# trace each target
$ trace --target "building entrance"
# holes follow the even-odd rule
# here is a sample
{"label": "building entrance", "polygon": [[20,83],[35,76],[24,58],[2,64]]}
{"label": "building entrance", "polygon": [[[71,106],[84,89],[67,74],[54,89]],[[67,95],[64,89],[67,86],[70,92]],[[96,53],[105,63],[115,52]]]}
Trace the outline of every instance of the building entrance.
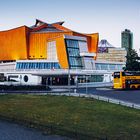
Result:
{"label": "building entrance", "polygon": [[[50,76],[52,77],[42,77],[42,84],[45,85],[51,86],[52,85],[68,85],[68,76],[58,77]],[[71,76],[70,81],[70,85],[74,85],[75,83],[74,77]]]}

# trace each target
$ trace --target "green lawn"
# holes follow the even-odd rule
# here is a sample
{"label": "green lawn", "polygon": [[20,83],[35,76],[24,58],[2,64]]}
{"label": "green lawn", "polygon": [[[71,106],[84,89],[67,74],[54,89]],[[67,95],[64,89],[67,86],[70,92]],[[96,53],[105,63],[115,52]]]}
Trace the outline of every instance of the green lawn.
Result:
{"label": "green lawn", "polygon": [[108,103],[91,99],[74,97],[44,95],[40,96],[30,95],[0,95],[0,117],[1,116],[14,120],[31,122],[36,124],[36,128],[38,125],[49,126],[54,126],[58,128],[62,128],[64,130],[72,132],[76,132],[88,135],[99,137],[106,137],[112,140],[113,139],[131,140],[140,139],[140,110],[136,110],[118,105]]}

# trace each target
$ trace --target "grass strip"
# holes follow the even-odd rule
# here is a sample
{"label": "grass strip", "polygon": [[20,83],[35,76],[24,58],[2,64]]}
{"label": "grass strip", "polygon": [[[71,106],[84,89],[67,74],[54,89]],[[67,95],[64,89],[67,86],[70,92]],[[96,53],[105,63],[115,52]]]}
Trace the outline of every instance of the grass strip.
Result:
{"label": "grass strip", "polygon": [[5,118],[13,121],[22,123],[22,124],[37,128],[42,130],[45,132],[52,134],[56,134],[63,135],[79,139],[108,139],[131,140],[136,139],[134,140],[140,139],[140,111],[135,109],[125,107],[96,100],[92,99],[75,97],[58,96],[44,95],[2,95],[0,97],[0,114],[1,118]]}

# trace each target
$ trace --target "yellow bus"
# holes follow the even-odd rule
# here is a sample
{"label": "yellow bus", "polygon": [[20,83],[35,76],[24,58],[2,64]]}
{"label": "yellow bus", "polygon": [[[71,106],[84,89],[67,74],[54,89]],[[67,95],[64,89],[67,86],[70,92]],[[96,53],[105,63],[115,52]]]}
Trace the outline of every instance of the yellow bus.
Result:
{"label": "yellow bus", "polygon": [[114,78],[113,83],[114,81],[114,89],[140,89],[140,72],[123,71],[119,71],[121,72],[114,72],[113,76]]}

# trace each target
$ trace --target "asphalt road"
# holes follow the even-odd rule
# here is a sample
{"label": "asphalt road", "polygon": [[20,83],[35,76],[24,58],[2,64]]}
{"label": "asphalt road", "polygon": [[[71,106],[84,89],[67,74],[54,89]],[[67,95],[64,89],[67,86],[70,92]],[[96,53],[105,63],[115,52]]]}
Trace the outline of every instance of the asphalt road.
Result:
{"label": "asphalt road", "polygon": [[34,129],[24,127],[24,126],[8,122],[4,121],[1,121],[0,119],[0,140],[70,140],[69,138],[58,136],[52,136],[52,135],[50,136],[44,135],[40,132]]}
{"label": "asphalt road", "polygon": [[[124,101],[126,101],[137,104],[140,104],[140,90],[116,90],[109,88],[98,88],[88,87],[87,90],[85,86],[84,88],[78,88],[80,89],[76,90],[76,93],[84,93],[103,96],[110,98],[118,99]],[[29,93],[34,94],[40,94],[49,92],[53,93],[54,92],[62,93],[63,92],[69,92],[69,89],[66,89],[62,88],[64,89],[57,88],[59,89],[55,89],[51,91],[42,90],[40,91],[26,91],[28,90],[16,91],[18,90],[13,91],[7,90],[8,91],[2,90],[0,90],[0,94],[8,93],[9,94],[31,94]],[[75,92],[74,89],[71,89],[72,94],[73,93]]]}
{"label": "asphalt road", "polygon": [[87,88],[87,91],[86,88],[81,88],[77,90],[77,93],[83,93],[92,94],[96,95],[103,96],[111,98],[118,99],[123,101],[127,101],[133,103],[140,104],[140,90],[116,90],[109,88]]}

